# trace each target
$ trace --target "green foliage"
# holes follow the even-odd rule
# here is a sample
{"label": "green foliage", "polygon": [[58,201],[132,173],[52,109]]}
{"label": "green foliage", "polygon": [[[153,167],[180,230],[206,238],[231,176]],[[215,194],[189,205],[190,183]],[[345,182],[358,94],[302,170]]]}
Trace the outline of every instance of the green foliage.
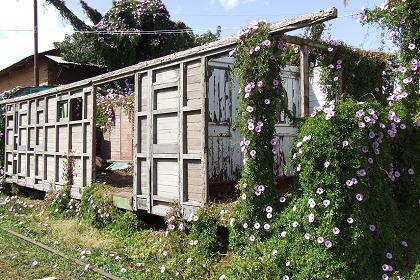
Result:
{"label": "green foliage", "polygon": [[230,237],[230,245],[238,249],[246,244],[250,244],[249,238],[262,239],[269,231],[259,230],[252,231],[248,234],[242,234],[242,225],[247,222],[252,229],[255,222],[262,227],[269,222],[264,209],[268,206],[272,207],[276,200],[276,193],[273,186],[273,155],[276,151],[277,140],[273,138],[275,130],[274,126],[277,107],[288,116],[291,116],[284,101],[284,91],[279,73],[283,63],[275,58],[282,48],[277,46],[283,43],[276,38],[272,38],[269,34],[270,25],[261,21],[253,24],[241,32],[236,49],[234,70],[240,84],[240,106],[238,114],[238,119],[241,133],[244,137],[241,146],[246,161],[239,184],[241,196],[236,205],[234,215],[237,225],[233,227]]}
{"label": "green foliage", "polygon": [[[384,108],[378,103],[357,104],[350,100],[328,107],[336,113],[327,121],[325,112],[321,112],[305,121],[296,139],[296,155],[293,164],[299,171],[293,190],[293,198],[284,210],[280,211],[271,225],[276,234],[267,240],[255,243],[254,247],[248,247],[226,274],[228,279],[277,279],[286,276],[296,279],[376,279],[385,274],[393,276],[413,274],[418,257],[420,223],[417,218],[420,214],[417,200],[420,194],[418,176],[410,174],[410,170],[419,165],[419,128],[408,125],[408,115],[400,108]],[[366,114],[362,117],[376,115],[377,119],[375,123],[367,123],[365,128],[359,128],[360,119],[355,115],[360,109]],[[398,124],[397,133],[395,138],[388,134],[396,120]],[[384,264],[393,266],[393,272],[382,271]],[[357,182],[350,186],[348,182],[354,178]],[[339,228],[339,234],[332,233],[335,227]],[[392,254],[392,260],[386,257],[387,252]],[[391,118],[390,110],[395,113],[395,118]],[[386,129],[381,128],[381,123],[386,124]],[[312,223],[310,219],[310,214],[314,215]],[[369,150],[363,153],[365,145]],[[375,152],[376,142],[379,153]],[[322,237],[322,242],[318,242],[318,237]],[[363,194],[362,200],[358,194]],[[307,240],[304,234],[309,234]],[[403,246],[407,241],[408,247]]]}
{"label": "green foliage", "polygon": [[400,48],[398,56],[392,61],[391,66],[394,70],[391,75],[391,81],[398,81],[400,86],[396,88],[390,100],[394,102],[398,100],[402,100],[401,102],[411,114],[412,123],[420,122],[420,114],[418,108],[419,100],[419,96],[418,92],[420,84],[419,72],[420,66],[419,57],[420,59],[420,1],[414,0],[391,0],[382,4],[382,5],[371,10],[365,10],[363,21],[367,23],[378,23],[380,26],[388,31],[387,36],[389,41]]}
{"label": "green foliage", "polygon": [[[68,19],[71,24],[78,30],[87,30],[94,31],[94,33],[76,33],[66,37],[64,41],[56,43],[55,47],[60,49],[62,55],[66,60],[82,63],[92,63],[107,66],[109,70],[114,70],[182,50],[219,39],[220,35],[220,27],[215,33],[209,32],[202,35],[195,35],[191,32],[180,31],[188,28],[185,23],[172,21],[168,11],[162,1],[158,0],[144,1],[131,0],[113,1],[111,9],[102,16],[98,11],[87,5],[85,1],[80,1],[84,10],[95,25],[91,27],[85,24],[72,13],[61,0],[49,0],[48,2],[58,9],[64,18]],[[152,31],[154,30],[164,30],[175,31],[153,34],[106,34],[114,31],[131,32]]]}
{"label": "green foliage", "polygon": [[193,223],[189,234],[188,238],[192,240],[199,240],[198,244],[190,248],[190,254],[196,257],[204,257],[209,259],[217,257],[216,253],[220,251],[221,247],[224,245],[219,234],[218,230],[220,227],[220,208],[216,206],[212,205],[207,205],[206,207],[202,207],[196,214],[199,218],[200,217],[198,221]]}
{"label": "green foliage", "polygon": [[329,100],[334,100],[341,97],[342,92],[355,100],[372,100],[377,101],[383,104],[387,104],[387,93],[392,90],[393,85],[386,84],[386,79],[390,72],[387,62],[392,56],[384,53],[366,51],[349,47],[343,44],[331,47],[327,50],[315,50],[315,56],[321,69],[321,74],[320,79],[321,89]]}
{"label": "green foliage", "polygon": [[65,185],[61,190],[55,192],[47,193],[45,200],[49,202],[48,206],[49,210],[52,215],[70,217],[74,216],[78,213],[79,205],[78,201],[71,198],[71,189],[69,185]]}
{"label": "green foliage", "polygon": [[137,221],[137,216],[131,212],[125,212],[118,209],[113,205],[112,195],[115,190],[112,186],[103,184],[97,184],[96,183],[85,188],[80,203],[80,214],[82,219],[89,224],[97,228],[107,228],[121,235],[130,235],[138,229],[139,224]]}

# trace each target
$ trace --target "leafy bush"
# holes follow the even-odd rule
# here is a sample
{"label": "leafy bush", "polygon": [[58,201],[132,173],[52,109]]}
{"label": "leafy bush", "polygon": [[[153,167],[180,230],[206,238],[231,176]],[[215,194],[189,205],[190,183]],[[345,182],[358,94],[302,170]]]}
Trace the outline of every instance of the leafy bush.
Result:
{"label": "leafy bush", "polygon": [[272,229],[275,234],[267,241],[257,243],[243,254],[228,274],[228,279],[248,278],[263,279],[291,278],[298,279],[374,279],[408,275],[414,268],[418,260],[419,236],[420,224],[418,218],[420,211],[417,200],[420,194],[418,177],[414,169],[419,163],[419,129],[409,124],[410,117],[402,107],[384,108],[376,103],[358,103],[348,100],[335,105],[331,104],[321,112],[307,119],[296,137],[293,165],[298,173],[292,200],[286,208],[278,214],[272,224]]}
{"label": "leafy bush", "polygon": [[50,202],[49,207],[51,214],[56,215],[73,216],[79,213],[79,202],[71,198],[71,190],[70,186],[66,185],[60,190],[55,192],[47,193],[45,200]]}
{"label": "leafy bush", "polygon": [[113,205],[112,194],[115,189],[112,186],[104,184],[96,184],[96,183],[86,187],[83,193],[80,204],[80,211],[82,219],[96,228],[107,228],[112,230],[117,233],[124,235],[129,235],[135,231],[138,227],[137,216],[131,212],[125,212],[118,209]]}

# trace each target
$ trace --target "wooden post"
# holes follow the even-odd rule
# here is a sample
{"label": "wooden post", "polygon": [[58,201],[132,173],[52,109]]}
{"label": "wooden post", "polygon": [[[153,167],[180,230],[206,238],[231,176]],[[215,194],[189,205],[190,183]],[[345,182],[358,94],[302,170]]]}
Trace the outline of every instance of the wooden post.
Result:
{"label": "wooden post", "polygon": [[308,53],[308,49],[307,45],[304,45],[300,47],[300,83],[301,105],[301,117],[304,117],[309,114],[309,68]]}
{"label": "wooden post", "polygon": [[37,0],[34,0],[34,86],[39,86],[39,75],[38,56],[38,24],[37,5]]}

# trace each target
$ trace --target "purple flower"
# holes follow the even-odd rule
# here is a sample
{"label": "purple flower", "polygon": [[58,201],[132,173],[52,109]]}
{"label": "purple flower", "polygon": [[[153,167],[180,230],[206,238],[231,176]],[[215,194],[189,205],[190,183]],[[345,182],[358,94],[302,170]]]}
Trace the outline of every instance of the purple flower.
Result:
{"label": "purple flower", "polygon": [[258,222],[254,224],[254,228],[258,230],[260,228],[260,224]]}
{"label": "purple flower", "polygon": [[259,133],[261,132],[261,126],[256,126],[255,129],[256,132]]}
{"label": "purple flower", "polygon": [[256,151],[255,150],[251,150],[250,153],[251,157],[255,157],[256,155]]}
{"label": "purple flower", "polygon": [[287,231],[283,231],[280,233],[281,237],[285,238],[287,235]]}
{"label": "purple flower", "polygon": [[244,223],[243,226],[244,229],[247,229],[248,228],[248,224],[246,223]]}
{"label": "purple flower", "polygon": [[338,235],[340,233],[340,229],[338,227],[334,227],[332,230],[332,231],[334,235]]}
{"label": "purple flower", "polygon": [[251,83],[250,83],[246,85],[245,88],[245,93],[250,93],[252,89],[252,87]]}
{"label": "purple flower", "polygon": [[387,259],[392,259],[393,257],[393,255],[391,253],[387,252],[385,256],[386,256]]}
{"label": "purple flower", "polygon": [[324,164],[324,168],[328,168],[330,166],[330,162],[329,161],[325,161]]}
{"label": "purple flower", "polygon": [[267,39],[268,40],[264,40],[262,43],[263,46],[269,47],[271,45],[271,41]]}
{"label": "purple flower", "polygon": [[329,47],[328,50],[330,52],[332,52],[334,49],[331,47]]}
{"label": "purple flower", "polygon": [[408,247],[408,243],[405,241],[403,241],[401,242],[402,246],[407,247]]}
{"label": "purple flower", "polygon": [[374,162],[372,158],[368,158],[368,162],[369,164],[373,164],[373,162]]}
{"label": "purple flower", "polygon": [[362,152],[367,153],[368,151],[368,146],[363,146],[362,148]]}
{"label": "purple flower", "polygon": [[364,115],[364,111],[362,110],[358,110],[356,113],[356,117],[360,118]]}
{"label": "purple flower", "polygon": [[305,239],[308,240],[310,239],[310,234],[309,233],[305,233],[304,236]]}
{"label": "purple flower", "polygon": [[253,242],[254,242],[256,238],[255,237],[254,235],[251,235],[249,238],[250,241]]}
{"label": "purple flower", "polygon": [[334,245],[333,244],[331,241],[327,240],[326,242],[325,240],[325,244],[326,248],[330,248]]}
{"label": "purple flower", "polygon": [[330,200],[326,199],[327,200],[323,200],[323,204],[326,208],[327,207],[330,205]]}
{"label": "purple flower", "polygon": [[353,224],[354,220],[352,217],[348,217],[350,218],[347,218],[347,223],[349,224]]}
{"label": "purple flower", "polygon": [[408,174],[410,175],[414,175],[415,171],[414,173],[414,169],[410,168],[409,170],[408,168]]}
{"label": "purple flower", "polygon": [[317,242],[320,244],[324,243],[324,238],[321,236],[320,235],[317,239]]}
{"label": "purple flower", "polygon": [[254,127],[254,123],[250,122],[248,124],[248,129],[250,130],[254,130],[255,126]]}
{"label": "purple flower", "polygon": [[400,127],[402,130],[406,129],[406,126],[403,122],[402,124],[401,122]]}
{"label": "purple flower", "polygon": [[346,185],[350,187],[350,186],[354,185],[353,184],[352,180],[347,180],[346,183]]}
{"label": "purple flower", "polygon": [[365,169],[362,169],[358,171],[359,175],[363,177],[366,176],[366,172]]}
{"label": "purple flower", "polygon": [[372,225],[369,225],[369,230],[373,232],[376,230],[376,226],[374,224],[370,224]]}
{"label": "purple flower", "polygon": [[363,201],[364,197],[363,194],[358,193],[356,196],[356,200],[360,201],[359,202]]}
{"label": "purple flower", "polygon": [[264,85],[263,81],[258,81],[257,83],[257,87],[260,88],[262,88]]}
{"label": "purple flower", "polygon": [[317,194],[322,195],[324,193],[324,189],[322,188],[317,188],[316,192]]}
{"label": "purple flower", "polygon": [[282,280],[289,280],[289,276],[288,275],[284,275],[282,278]]}
{"label": "purple flower", "polygon": [[402,73],[406,73],[407,69],[406,67],[402,66],[401,66],[397,69]]}
{"label": "purple flower", "polygon": [[272,213],[267,213],[267,216],[266,214],[267,219],[271,219],[272,217]]}
{"label": "purple flower", "polygon": [[282,196],[281,198],[280,196],[279,202],[281,203],[285,203],[286,202],[286,198]]}
{"label": "purple flower", "polygon": [[271,213],[272,211],[273,210],[271,206],[267,206],[266,209],[266,211],[267,213]]}
{"label": "purple flower", "polygon": [[398,178],[399,178],[401,174],[399,173],[401,172],[395,171],[394,174],[395,177]]}
{"label": "purple flower", "polygon": [[236,51],[236,49],[232,49],[229,53],[230,58],[231,57],[235,55]]}
{"label": "purple flower", "polygon": [[256,46],[254,49],[254,50],[257,54],[260,50],[261,49],[260,46]]}
{"label": "purple flower", "polygon": [[267,106],[268,105],[271,103],[270,99],[265,99],[264,102]]}
{"label": "purple flower", "polygon": [[345,139],[342,143],[342,147],[345,147],[349,145],[349,142],[346,140]]}
{"label": "purple flower", "polygon": [[358,123],[359,128],[364,128],[366,126],[365,123],[361,122]]}
{"label": "purple flower", "polygon": [[308,221],[309,223],[313,223],[315,219],[315,215],[312,213],[308,215]]}
{"label": "purple flower", "polygon": [[316,205],[316,204],[315,200],[311,198],[311,199],[308,200],[308,204],[310,208],[314,208]]}
{"label": "purple flower", "polygon": [[358,184],[358,180],[356,178],[352,178],[351,181],[352,181],[352,185],[354,185]]}
{"label": "purple flower", "polygon": [[414,50],[416,47],[417,46],[413,43],[410,43],[408,46],[408,47],[410,50]]}
{"label": "purple flower", "polygon": [[279,85],[279,80],[275,79],[273,81],[273,86],[275,86],[275,87]]}
{"label": "purple flower", "polygon": [[295,220],[292,224],[292,227],[295,228],[299,226],[299,223],[296,221]]}
{"label": "purple flower", "polygon": [[272,252],[272,256],[277,256],[278,255],[278,251],[277,250],[273,250]]}
{"label": "purple flower", "polygon": [[254,108],[252,106],[248,106],[246,109],[246,111],[250,113],[254,111]]}
{"label": "purple flower", "polygon": [[406,22],[406,18],[401,18],[400,20],[400,24],[405,24]]}
{"label": "purple flower", "polygon": [[404,79],[403,78],[403,83],[406,84],[411,83],[413,79],[412,77],[408,77]]}
{"label": "purple flower", "polygon": [[369,137],[372,138],[376,137],[375,136],[375,133],[371,131],[369,133]]}

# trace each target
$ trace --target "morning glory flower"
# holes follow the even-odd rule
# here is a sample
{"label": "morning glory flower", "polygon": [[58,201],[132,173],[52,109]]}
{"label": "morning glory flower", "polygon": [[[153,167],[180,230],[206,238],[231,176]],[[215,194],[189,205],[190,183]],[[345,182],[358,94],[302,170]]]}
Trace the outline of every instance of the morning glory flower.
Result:
{"label": "morning glory flower", "polygon": [[317,194],[322,195],[324,193],[324,189],[322,188],[317,188],[316,192]]}
{"label": "morning glory flower", "polygon": [[310,239],[310,234],[309,233],[305,233],[304,236],[305,239],[308,240]]}
{"label": "morning glory flower", "polygon": [[321,236],[320,235],[317,239],[317,242],[320,244],[324,243],[324,238]]}
{"label": "morning glory flower", "polygon": [[333,245],[333,243],[331,241],[327,240],[326,242],[325,240],[325,245],[327,248],[331,248]]}
{"label": "morning glory flower", "polygon": [[264,85],[263,81],[258,81],[257,83],[257,87],[260,88],[262,88]]}
{"label": "morning glory flower", "polygon": [[414,50],[416,47],[417,46],[413,43],[410,43],[408,46],[408,47],[410,50]]}
{"label": "morning glory flower", "polygon": [[360,201],[359,202],[363,201],[364,197],[363,194],[358,193],[356,196],[356,200]]}
{"label": "morning glory flower", "polygon": [[365,169],[362,169],[358,171],[359,175],[363,177],[366,176],[366,172]]}
{"label": "morning glory flower", "polygon": [[374,224],[370,224],[372,225],[369,225],[369,230],[373,232],[376,230],[376,226]]}
{"label": "morning glory flower", "polygon": [[338,227],[334,227],[332,230],[332,231],[334,235],[338,235],[340,233],[340,229]]}

